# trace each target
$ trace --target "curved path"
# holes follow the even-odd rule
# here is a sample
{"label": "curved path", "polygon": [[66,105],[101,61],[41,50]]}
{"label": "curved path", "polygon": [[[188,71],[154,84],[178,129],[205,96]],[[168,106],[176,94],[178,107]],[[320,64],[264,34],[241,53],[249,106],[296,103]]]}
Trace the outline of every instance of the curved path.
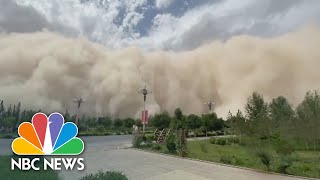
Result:
{"label": "curved path", "polygon": [[[80,172],[75,170],[73,171],[61,171],[60,176],[61,178],[69,180],[78,179],[88,173],[94,173],[101,169],[105,171],[109,170],[122,171],[132,180],[168,180],[172,179],[177,180],[181,179],[186,180],[207,180],[211,179],[218,180],[298,180],[299,178],[264,173],[214,164],[201,162],[158,154],[141,151],[128,148],[131,144],[131,135],[123,135],[121,136],[87,137],[81,137],[85,142],[85,151],[81,156],[85,158],[85,170]],[[11,153],[10,145],[12,140],[0,139],[0,155]]]}

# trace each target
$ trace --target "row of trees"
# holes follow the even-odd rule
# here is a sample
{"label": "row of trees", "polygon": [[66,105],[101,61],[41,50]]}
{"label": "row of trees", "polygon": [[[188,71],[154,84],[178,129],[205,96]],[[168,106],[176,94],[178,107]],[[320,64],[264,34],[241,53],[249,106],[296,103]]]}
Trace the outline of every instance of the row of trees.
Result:
{"label": "row of trees", "polygon": [[[255,92],[249,97],[245,107],[245,114],[239,110],[235,115],[230,113],[225,121],[214,113],[204,114],[200,116],[193,114],[185,115],[180,108],[175,109],[172,116],[167,112],[158,113],[149,117],[148,129],[156,129],[170,128],[175,130],[181,128],[191,130],[195,132],[202,132],[206,133],[212,131],[220,131],[227,130],[230,134],[253,136],[263,139],[267,139],[271,137],[278,138],[285,140],[294,140],[304,142],[307,149],[320,147],[320,96],[318,91],[307,92],[303,101],[294,109],[286,98],[282,96],[275,98],[269,103],[266,102],[261,94]],[[122,130],[128,130],[134,125],[142,126],[139,119],[127,118],[122,119],[118,118],[112,118],[108,116],[102,117],[81,116],[79,126],[80,130],[94,130],[98,128],[105,130],[111,129]],[[21,103],[14,105],[10,105],[5,108],[4,102],[0,100],[0,126],[1,130],[11,132],[15,130],[21,121],[30,121],[33,115],[42,110],[21,110]],[[75,118],[67,110],[64,115],[66,121],[75,121]]]}
{"label": "row of trees", "polygon": [[[12,133],[12,132],[16,131],[18,127],[21,122],[30,121],[35,113],[41,112],[41,109],[36,111],[37,110],[23,110],[21,113],[21,105],[20,101],[17,105],[11,105],[5,107],[3,99],[0,103],[0,132]],[[132,118],[126,118],[122,119],[118,118],[113,119],[109,116],[101,117],[92,117],[84,115],[79,119],[79,131],[94,130],[99,129],[103,131],[106,130],[113,130],[111,129],[122,130],[131,128],[135,124],[141,126],[140,120],[136,120]],[[76,118],[75,115],[71,115],[67,109],[64,114],[64,118],[66,122],[75,122]]]}
{"label": "row of trees", "polygon": [[254,92],[248,99],[245,109],[245,117],[240,110],[234,115],[229,112],[226,123],[230,128],[232,134],[253,136],[262,139],[278,138],[287,141],[304,142],[307,150],[311,148],[316,149],[320,144],[320,99],[319,92],[315,91],[306,93],[304,100],[295,108],[293,108],[286,98],[282,96],[275,98],[269,103],[266,102],[261,94]]}
{"label": "row of trees", "polygon": [[162,113],[155,114],[150,120],[150,125],[158,129],[170,128],[175,130],[181,128],[190,130],[195,131],[193,132],[198,131],[206,133],[210,131],[222,131],[225,126],[224,121],[222,118],[218,118],[216,114],[217,113],[203,114],[199,116],[195,114],[184,115],[181,109],[177,107],[174,111],[174,115],[172,116],[167,112],[166,111]]}

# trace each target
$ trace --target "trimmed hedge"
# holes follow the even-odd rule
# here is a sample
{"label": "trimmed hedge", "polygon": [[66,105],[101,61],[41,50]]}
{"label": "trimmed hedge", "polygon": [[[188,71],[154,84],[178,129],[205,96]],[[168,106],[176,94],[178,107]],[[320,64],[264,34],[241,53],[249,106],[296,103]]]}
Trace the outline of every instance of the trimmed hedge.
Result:
{"label": "trimmed hedge", "polygon": [[79,179],[82,180],[128,180],[127,176],[121,172],[113,171],[108,171],[104,172],[101,170],[99,170],[98,173],[92,174],[88,174],[81,178]]}

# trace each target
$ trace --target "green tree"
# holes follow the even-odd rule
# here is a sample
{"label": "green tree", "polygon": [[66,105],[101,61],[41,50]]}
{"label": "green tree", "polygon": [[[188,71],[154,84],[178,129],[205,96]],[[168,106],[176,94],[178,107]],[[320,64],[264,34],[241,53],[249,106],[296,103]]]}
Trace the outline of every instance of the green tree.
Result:
{"label": "green tree", "polygon": [[104,128],[109,129],[111,129],[112,124],[112,120],[111,117],[107,116],[105,117],[99,117],[98,120],[98,124],[104,126]]}
{"label": "green tree", "polygon": [[124,121],[124,127],[128,128],[132,128],[135,123],[135,120],[132,118],[128,118],[124,119],[123,123]]}
{"label": "green tree", "polygon": [[7,117],[11,117],[12,115],[12,108],[11,103],[6,113],[6,115]]}
{"label": "green tree", "polygon": [[176,119],[181,120],[183,119],[183,113],[181,109],[180,108],[176,108],[174,111],[174,115]]}
{"label": "green tree", "polygon": [[136,119],[135,121],[135,125],[139,127],[142,127],[141,119]]}
{"label": "green tree", "polygon": [[26,110],[24,109],[21,113],[19,120],[20,118],[20,122],[27,122],[25,121],[31,122],[32,118],[37,112],[38,111],[30,110]]}
{"label": "green tree", "polygon": [[65,122],[71,122],[72,120],[72,119],[68,111],[68,110],[67,108],[64,114],[64,118]]}
{"label": "green tree", "polygon": [[248,116],[249,120],[256,120],[264,118],[266,115],[267,117],[267,107],[268,107],[264,100],[262,95],[256,92],[255,92],[248,98],[247,103],[245,107],[246,111],[246,112]]}
{"label": "green tree", "polygon": [[95,128],[97,125],[97,119],[93,117],[89,117],[86,122],[87,126],[87,127],[91,128]]}
{"label": "green tree", "polygon": [[4,115],[5,111],[4,104],[3,100],[1,100],[0,107],[0,116],[2,117]]}
{"label": "green tree", "polygon": [[178,129],[182,128],[183,129],[187,128],[186,118],[183,114],[182,110],[180,108],[176,108],[174,111],[174,117],[173,117],[171,122],[170,127],[177,130]]}
{"label": "green tree", "polygon": [[117,129],[118,129],[122,127],[123,125],[123,121],[121,119],[117,118],[118,119],[115,119],[113,123],[116,130]]}
{"label": "green tree", "polygon": [[158,129],[161,130],[165,128],[168,128],[171,121],[171,118],[168,112],[166,111],[163,112],[159,114],[156,114],[154,115],[152,120],[153,122],[153,126]]}
{"label": "green tree", "polygon": [[217,117],[216,113],[209,113],[211,114],[206,114],[202,115],[202,127],[204,130],[206,134],[207,137],[207,132],[209,131],[218,130],[215,125],[215,121],[216,122],[218,121],[218,117]]}
{"label": "green tree", "polygon": [[250,135],[256,135],[260,138],[270,137],[272,129],[272,123],[268,117],[268,105],[264,100],[262,95],[258,93],[254,92],[248,99],[245,109],[248,117],[247,126],[246,124],[247,130],[247,134]]}
{"label": "green tree", "polygon": [[186,121],[188,129],[194,130],[200,128],[202,126],[202,122],[200,117],[194,114],[191,114],[187,116]]}
{"label": "green tree", "polygon": [[238,110],[236,115],[234,116],[233,116],[230,111],[229,114],[227,118],[227,122],[231,130],[231,133],[234,134],[239,135],[241,139],[241,136],[247,133],[246,122],[246,121],[241,111],[239,110]]}
{"label": "green tree", "polygon": [[272,128],[274,132],[272,132],[281,135],[282,137],[286,137],[290,136],[291,133],[295,133],[292,130],[293,121],[295,113],[291,106],[285,97],[281,96],[278,97],[273,99],[270,104],[269,107],[270,115],[270,119],[272,123]]}
{"label": "green tree", "polygon": [[297,116],[296,128],[296,132],[299,138],[303,140],[306,144],[306,148],[309,149],[309,145],[311,142],[314,146],[314,150],[316,148],[317,144],[317,140],[320,136],[320,97],[318,91],[310,92],[311,91],[307,92],[303,101],[298,106],[296,110]]}
{"label": "green tree", "polygon": [[20,119],[21,103],[19,102],[16,108],[15,117],[18,122]]}
{"label": "green tree", "polygon": [[4,107],[3,100],[1,100],[0,105],[0,127],[1,129],[4,125],[3,124],[3,119],[5,115],[5,111]]}
{"label": "green tree", "polygon": [[13,131],[11,130],[15,127],[16,123],[16,119],[13,117],[5,117],[3,120],[4,127],[5,127],[10,130],[11,133]]}

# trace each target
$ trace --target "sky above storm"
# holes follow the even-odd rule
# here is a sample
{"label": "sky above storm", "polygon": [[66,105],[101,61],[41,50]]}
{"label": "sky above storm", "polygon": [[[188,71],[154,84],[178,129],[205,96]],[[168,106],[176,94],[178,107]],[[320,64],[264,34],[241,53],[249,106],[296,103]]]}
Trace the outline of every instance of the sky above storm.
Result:
{"label": "sky above storm", "polygon": [[318,67],[320,66],[320,0],[314,0],[147,0],[0,0],[0,97],[7,105],[21,102],[24,108],[63,112],[67,109],[71,112],[75,112],[75,105],[72,100],[76,97],[82,97],[87,100],[82,106],[81,112],[100,116],[108,114],[114,116],[139,116],[143,107],[143,98],[138,92],[145,85],[154,92],[147,97],[147,108],[150,114],[166,110],[170,112],[180,106],[185,113],[198,113],[208,112],[204,102],[211,100],[215,102],[215,111],[222,116],[226,115],[230,109],[233,113],[243,108],[249,95],[255,91],[262,93],[268,102],[273,98],[283,94],[294,105],[300,103],[307,90],[320,90],[320,75]]}
{"label": "sky above storm", "polygon": [[57,32],[69,37],[83,37],[111,48],[119,48],[131,46],[137,46],[147,50],[161,49],[166,50],[188,50],[196,48],[213,40],[225,41],[234,36],[244,34],[265,37],[277,36],[295,30],[303,25],[320,22],[320,1],[316,0],[222,0],[0,0],[0,31],[11,32],[29,32],[40,31],[44,29]]}

